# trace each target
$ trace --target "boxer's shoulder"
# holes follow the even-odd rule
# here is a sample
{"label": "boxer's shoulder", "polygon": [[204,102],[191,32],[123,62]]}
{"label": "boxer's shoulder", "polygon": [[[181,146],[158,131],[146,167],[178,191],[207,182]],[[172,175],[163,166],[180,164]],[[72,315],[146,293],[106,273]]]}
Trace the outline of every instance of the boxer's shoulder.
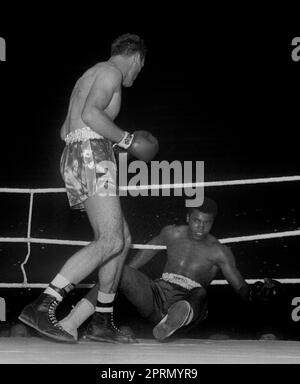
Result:
{"label": "boxer's shoulder", "polygon": [[88,82],[88,83],[92,81],[95,86],[100,86],[107,83],[115,84],[121,84],[122,80],[122,74],[119,69],[107,62],[100,62],[91,67],[82,75],[78,81],[79,85],[84,82]]}
{"label": "boxer's shoulder", "polygon": [[108,76],[117,80],[122,80],[122,74],[120,70],[115,66],[108,62],[101,62],[97,64],[96,64],[94,68],[95,68],[97,77]]}
{"label": "boxer's shoulder", "polygon": [[168,225],[163,228],[161,232],[162,236],[169,239],[175,239],[181,237],[186,231],[187,226],[183,225],[177,225],[173,224],[175,225]]}
{"label": "boxer's shoulder", "polygon": [[209,245],[213,247],[217,247],[215,248],[221,251],[223,251],[225,246],[215,237],[209,233],[208,235],[207,233],[207,238],[206,240],[208,244]]}

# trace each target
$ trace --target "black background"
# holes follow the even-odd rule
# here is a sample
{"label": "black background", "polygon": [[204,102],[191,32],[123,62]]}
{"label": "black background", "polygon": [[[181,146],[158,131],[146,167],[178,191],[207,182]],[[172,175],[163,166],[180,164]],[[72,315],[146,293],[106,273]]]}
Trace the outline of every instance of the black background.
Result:
{"label": "black background", "polygon": [[246,20],[242,18],[221,24],[216,20],[210,23],[203,15],[196,24],[197,18],[183,24],[173,19],[145,24],[125,22],[108,27],[99,21],[99,26],[71,26],[53,22],[52,27],[40,17],[15,30],[3,31],[2,35],[7,41],[7,62],[1,62],[1,119],[3,144],[1,154],[3,169],[2,176],[6,185],[27,185],[50,186],[63,184],[57,174],[57,165],[63,145],[59,138],[58,132],[67,110],[69,96],[76,80],[88,67],[109,57],[110,42],[118,35],[125,32],[138,33],[144,38],[148,48],[145,68],[132,88],[124,90],[122,109],[117,121],[124,129],[148,129],[160,139],[161,148],[159,158],[170,160],[206,160],[206,179],[229,178],[239,175],[248,176],[264,176],[288,174],[295,174],[298,169],[297,153],[298,149],[297,134],[298,114],[299,64],[291,60],[292,40],[298,33],[288,32],[283,26],[268,24],[268,20]]}

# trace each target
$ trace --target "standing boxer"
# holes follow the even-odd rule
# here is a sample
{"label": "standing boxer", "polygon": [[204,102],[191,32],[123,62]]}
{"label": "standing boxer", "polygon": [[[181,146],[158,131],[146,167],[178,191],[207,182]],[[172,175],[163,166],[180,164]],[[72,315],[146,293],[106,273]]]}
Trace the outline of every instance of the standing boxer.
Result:
{"label": "standing boxer", "polygon": [[[144,131],[138,131],[132,134],[122,130],[114,122],[121,105],[121,88],[132,86],[144,64],[146,49],[143,41],[138,35],[126,34],[117,38],[111,45],[111,56],[108,61],[98,63],[83,74],[76,83],[72,93],[66,118],[61,130],[61,137],[66,143],[61,159],[61,173],[65,182],[69,203],[72,208],[85,209],[94,233],[94,241],[73,255],[65,264],[43,293],[31,304],[26,306],[19,317],[24,323],[34,328],[41,334],[62,342],[75,342],[74,337],[63,329],[56,319],[55,312],[58,305],[74,286],[99,267],[99,286],[96,309],[93,319],[94,328],[107,342],[128,342],[128,338],[113,324],[113,304],[124,260],[131,242],[130,234],[120,206],[119,197],[104,192],[115,180],[116,163],[113,150],[113,143],[126,150],[138,159],[149,162],[159,150],[157,140],[150,134]],[[103,167],[104,161],[112,165],[108,167]]]}

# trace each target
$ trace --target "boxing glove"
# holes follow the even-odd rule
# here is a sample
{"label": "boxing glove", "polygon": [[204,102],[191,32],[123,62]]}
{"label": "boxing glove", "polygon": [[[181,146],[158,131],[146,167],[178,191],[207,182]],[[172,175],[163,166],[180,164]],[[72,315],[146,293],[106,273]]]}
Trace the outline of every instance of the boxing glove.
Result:
{"label": "boxing glove", "polygon": [[251,297],[253,301],[266,302],[268,302],[277,298],[281,292],[281,283],[276,280],[269,278],[264,278],[264,282],[258,281],[254,283],[251,287]]}
{"label": "boxing glove", "polygon": [[122,139],[119,143],[115,144],[120,148],[124,149],[130,154],[136,158],[143,161],[148,162],[152,160],[158,152],[159,148],[158,140],[150,133],[147,131],[142,130],[138,131],[135,131],[132,135],[126,131]]}

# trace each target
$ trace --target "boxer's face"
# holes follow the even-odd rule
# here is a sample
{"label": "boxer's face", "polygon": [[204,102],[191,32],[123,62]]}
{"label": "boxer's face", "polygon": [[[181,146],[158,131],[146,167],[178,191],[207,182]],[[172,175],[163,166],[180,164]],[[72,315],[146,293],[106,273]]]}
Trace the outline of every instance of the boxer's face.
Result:
{"label": "boxer's face", "polygon": [[140,54],[136,54],[132,56],[132,59],[130,67],[126,76],[123,82],[123,86],[126,87],[131,87],[133,84],[139,73],[143,67],[144,65],[144,59],[141,59]]}
{"label": "boxer's face", "polygon": [[197,210],[193,210],[191,214],[190,214],[188,218],[189,232],[192,238],[196,240],[200,240],[204,238],[210,231],[212,227],[214,221],[214,217],[212,214],[206,213],[201,212]]}

